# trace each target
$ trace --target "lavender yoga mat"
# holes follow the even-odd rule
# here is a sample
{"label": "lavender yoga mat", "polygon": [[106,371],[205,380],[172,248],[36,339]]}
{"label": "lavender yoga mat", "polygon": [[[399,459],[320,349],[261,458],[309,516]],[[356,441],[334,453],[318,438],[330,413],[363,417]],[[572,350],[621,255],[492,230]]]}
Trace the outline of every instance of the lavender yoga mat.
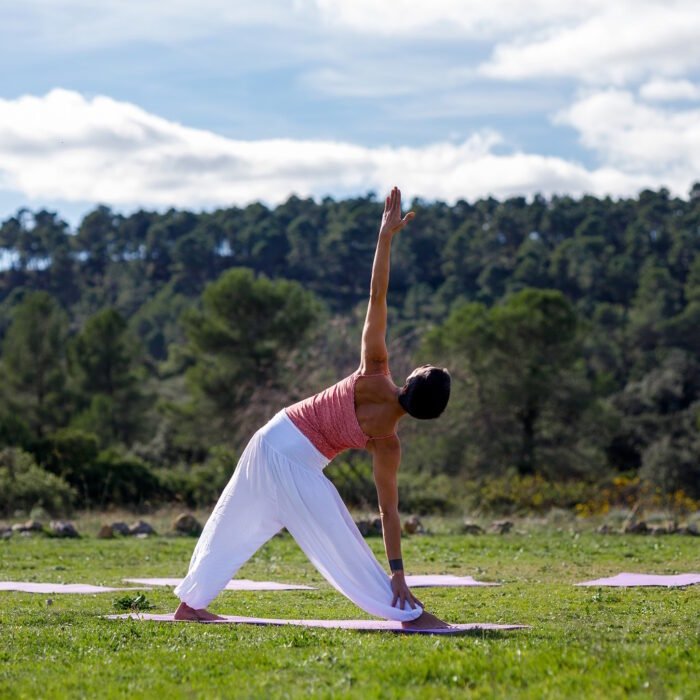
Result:
{"label": "lavender yoga mat", "polygon": [[[229,581],[225,588],[227,590],[243,590],[250,591],[273,590],[316,590],[314,587],[301,585],[262,581],[256,581],[244,579],[234,579]],[[177,586],[184,579],[178,578],[124,578],[126,582],[158,586]]]}
{"label": "lavender yoga mat", "polygon": [[604,578],[578,583],[577,586],[604,586],[627,587],[646,586],[679,587],[691,585],[700,583],[700,574],[695,573],[672,575],[656,575],[633,573],[621,573],[617,575],[609,578]]}
{"label": "lavender yoga mat", "polygon": [[495,583],[481,582],[477,581],[470,576],[438,575],[406,575],[406,582],[409,587],[460,587],[483,586],[499,586],[499,583]]}
{"label": "lavender yoga mat", "polygon": [[[290,625],[304,627],[331,629],[348,629],[366,631],[385,631],[397,633],[454,635],[481,630],[512,630],[529,628],[525,625],[503,625],[488,623],[455,624],[448,628],[426,629],[421,630],[409,629],[404,629],[399,622],[367,620],[308,620],[274,619],[231,616],[223,616],[224,620],[205,622],[200,624],[243,624],[279,626]],[[173,613],[167,614],[130,613],[118,615],[106,615],[107,619],[126,619],[145,620],[163,622],[182,622],[173,619]]]}
{"label": "lavender yoga mat", "polygon": [[31,593],[54,594],[64,593],[81,594],[89,594],[130,590],[142,590],[137,588],[113,587],[109,587],[84,584],[39,583],[33,582],[0,582],[0,591],[14,591]]}
{"label": "lavender yoga mat", "polygon": [[[409,587],[457,587],[480,586],[497,586],[501,584],[480,582],[469,576],[439,575],[408,575],[406,580]],[[241,579],[233,579],[226,585],[226,590],[317,590],[313,587],[301,585],[270,582],[264,582]],[[159,586],[176,586],[183,580],[179,578],[125,578],[124,581],[132,583]]]}

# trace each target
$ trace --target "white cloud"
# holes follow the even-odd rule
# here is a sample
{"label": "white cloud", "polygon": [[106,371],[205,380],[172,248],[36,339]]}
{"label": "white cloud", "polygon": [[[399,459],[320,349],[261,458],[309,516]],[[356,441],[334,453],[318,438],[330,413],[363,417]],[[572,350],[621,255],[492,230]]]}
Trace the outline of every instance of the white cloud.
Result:
{"label": "white cloud", "polygon": [[600,159],[608,166],[627,173],[644,172],[676,189],[687,190],[693,179],[697,179],[700,171],[700,109],[670,111],[640,103],[630,92],[610,89],[583,96],[556,118],[557,123],[567,124],[574,127],[579,133],[582,144],[598,153]]}
{"label": "white cloud", "polygon": [[3,21],[0,34],[11,40],[16,32],[20,31],[24,42],[30,41],[45,48],[64,50],[107,47],[141,41],[169,43],[216,34],[228,28],[250,25],[288,25],[296,17],[299,3],[286,0],[258,0],[254,3],[226,0],[98,0],[23,0],[12,7],[2,9]]}
{"label": "white cloud", "polygon": [[168,41],[219,33],[227,27],[255,24],[286,26],[296,22],[320,25],[327,29],[388,37],[455,36],[483,38],[586,17],[605,5],[605,0],[530,0],[525,11],[521,0],[431,0],[390,0],[258,0],[251,2],[224,0],[54,0],[23,0],[3,13],[35,37],[54,41],[56,45],[113,45],[138,40]]}
{"label": "white cloud", "polygon": [[646,100],[653,101],[695,101],[700,100],[700,86],[687,80],[673,80],[653,79],[641,86],[639,92],[640,96]]}
{"label": "white cloud", "polygon": [[520,36],[496,47],[490,60],[480,67],[485,76],[503,79],[521,79],[545,77],[570,77],[592,83],[605,84],[622,84],[652,75],[663,76],[679,76],[690,70],[700,68],[700,8],[695,0],[677,0],[670,2],[659,0],[619,0],[599,8],[584,20],[565,25],[552,23],[541,36]]}
{"label": "white cloud", "polygon": [[[662,174],[606,166],[594,171],[560,158],[518,152],[500,154],[501,138],[496,132],[478,132],[462,143],[435,143],[420,147],[388,147],[370,148],[342,142],[281,139],[253,141],[234,140],[165,120],[131,104],[104,97],[88,99],[72,91],[54,90],[42,97],[27,96],[12,100],[0,100],[0,180],[6,188],[21,192],[35,201],[89,201],[129,207],[140,206],[205,207],[262,200],[274,204],[294,193],[304,196],[340,195],[384,190],[399,182],[409,196],[448,199],[542,193],[632,194],[640,188],[666,184]],[[693,172],[677,182],[683,194],[688,191]],[[594,147],[609,148],[604,134],[591,139]],[[568,117],[574,123],[586,105],[582,105]]]}
{"label": "white cloud", "polygon": [[499,34],[517,32],[544,25],[585,18],[593,11],[605,6],[605,0],[529,0],[526,7],[521,0],[435,0],[395,0],[380,2],[373,0],[308,0],[307,5],[315,6],[327,26],[343,29],[350,29],[358,33],[382,35],[389,37],[402,36],[458,36],[482,39]]}

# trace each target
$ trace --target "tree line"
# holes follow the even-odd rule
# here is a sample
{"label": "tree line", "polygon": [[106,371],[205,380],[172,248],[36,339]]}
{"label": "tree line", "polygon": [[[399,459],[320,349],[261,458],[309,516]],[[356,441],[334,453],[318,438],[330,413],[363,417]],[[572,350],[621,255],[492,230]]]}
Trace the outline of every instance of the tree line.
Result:
{"label": "tree line", "polygon": [[[333,382],[357,366],[359,339],[381,204],[370,195],[341,201],[292,198],[273,209],[257,204],[207,213],[139,211],[126,217],[101,205],[86,215],[74,231],[55,212],[22,210],[0,224],[1,447],[0,477],[20,505],[43,500],[29,487],[45,478],[68,504],[134,503],[179,497],[195,504],[213,499],[252,430],[282,406]],[[667,492],[680,490],[700,498],[700,184],[684,200],[659,189],[621,200],[564,197],[445,203],[414,200],[415,220],[394,242],[390,291],[390,345],[396,382],[416,363],[428,361],[450,367],[454,380],[453,398],[444,417],[432,425],[405,425],[405,473],[419,479],[446,478],[452,483],[533,475],[551,482],[597,482],[618,473],[636,474]],[[347,483],[367,481],[367,463],[352,453],[339,466]]]}

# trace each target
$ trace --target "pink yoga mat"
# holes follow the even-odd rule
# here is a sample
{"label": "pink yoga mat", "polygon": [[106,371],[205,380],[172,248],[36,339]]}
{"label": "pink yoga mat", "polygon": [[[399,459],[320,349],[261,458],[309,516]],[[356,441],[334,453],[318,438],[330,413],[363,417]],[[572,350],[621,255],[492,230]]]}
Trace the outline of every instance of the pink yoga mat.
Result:
{"label": "pink yoga mat", "polygon": [[[409,587],[457,587],[480,586],[497,586],[501,584],[480,582],[469,576],[439,575],[408,575],[406,580]],[[226,585],[226,590],[317,590],[313,587],[301,585],[272,582],[264,582],[241,579],[233,579]],[[179,578],[124,578],[126,582],[155,586],[176,586],[183,580]]]}
{"label": "pink yoga mat", "polygon": [[633,573],[621,573],[613,577],[598,579],[575,584],[578,586],[606,586],[625,587],[646,586],[679,587],[691,585],[700,583],[700,574],[695,573],[672,575],[656,575]]}
{"label": "pink yoga mat", "polygon": [[37,582],[0,582],[0,591],[14,591],[31,593],[54,594],[64,593],[81,594],[89,594],[130,590],[143,590],[136,588],[114,587],[108,587],[85,584],[35,583]]}
{"label": "pink yoga mat", "polygon": [[[233,579],[225,586],[226,590],[243,590],[250,591],[273,590],[316,590],[314,587],[301,585],[262,581],[257,581],[242,579]],[[184,579],[178,578],[125,578],[124,581],[134,583],[157,586],[177,586]]]}
{"label": "pink yoga mat", "polygon": [[[505,630],[526,629],[527,625],[504,625],[485,623],[456,624],[444,629],[427,629],[421,630],[403,629],[400,622],[368,620],[302,620],[257,618],[233,616],[224,616],[224,620],[208,622],[201,624],[243,624],[279,626],[288,625],[304,627],[331,629],[347,629],[367,631],[386,631],[398,633],[454,635],[477,630]],[[164,622],[180,622],[173,619],[173,613],[165,614],[130,613],[117,615],[106,615],[107,619],[125,619],[146,620]]]}
{"label": "pink yoga mat", "polygon": [[409,587],[461,587],[484,586],[498,586],[501,585],[497,583],[479,582],[469,576],[441,575],[406,575],[406,582]]}

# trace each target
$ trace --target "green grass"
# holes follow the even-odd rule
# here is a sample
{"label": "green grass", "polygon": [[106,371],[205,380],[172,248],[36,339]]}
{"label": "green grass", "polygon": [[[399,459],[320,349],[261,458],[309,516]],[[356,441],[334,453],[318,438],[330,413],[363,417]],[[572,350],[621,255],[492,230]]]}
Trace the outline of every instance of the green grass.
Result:
{"label": "green grass", "polygon": [[[419,535],[405,540],[404,556],[414,573],[454,573],[503,582],[503,587],[479,589],[422,589],[417,593],[430,609],[449,620],[532,624],[529,630],[446,638],[271,627],[176,625],[102,619],[100,615],[110,613],[119,594],[50,596],[13,593],[0,593],[0,698],[98,697],[103,698],[292,698],[313,697],[408,698],[491,697],[516,698],[700,698],[700,586],[676,590],[575,588],[574,581],[625,571],[668,573],[700,570],[699,540],[680,536],[661,537],[607,536],[544,531],[502,536]],[[120,584],[122,576],[176,576],[184,574],[195,540],[167,538],[68,541],[17,537],[0,543],[0,579]],[[211,607],[214,612],[273,617],[355,618],[364,615],[323,581],[289,537],[274,538],[240,573],[242,577],[316,584],[318,592],[223,592]],[[168,588],[146,593],[156,612],[172,611],[176,601]],[[382,540],[372,539],[369,544],[380,554]]]}

